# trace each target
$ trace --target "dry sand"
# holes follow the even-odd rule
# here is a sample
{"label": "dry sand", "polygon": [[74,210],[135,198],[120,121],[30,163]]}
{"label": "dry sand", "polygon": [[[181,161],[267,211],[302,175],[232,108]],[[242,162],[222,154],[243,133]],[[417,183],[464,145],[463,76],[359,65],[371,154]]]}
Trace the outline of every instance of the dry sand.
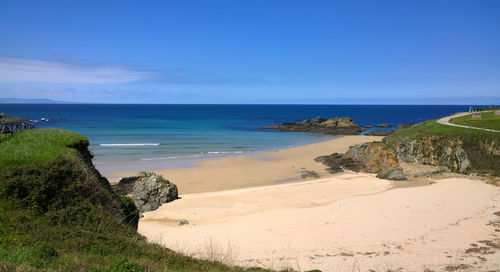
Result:
{"label": "dry sand", "polygon": [[[500,188],[479,181],[462,178],[448,178],[428,186],[393,188],[394,183],[378,179],[371,174],[345,173],[333,176],[323,171],[325,167],[313,161],[315,157],[336,152],[345,152],[350,145],[381,139],[381,137],[347,136],[324,142],[245,157],[237,157],[205,161],[192,168],[159,171],[180,187],[181,198],[144,215],[139,224],[139,231],[151,241],[159,243],[176,251],[197,257],[222,261],[231,264],[279,269],[289,267],[299,270],[320,269],[324,271],[419,271],[437,271],[458,269],[476,271],[497,271],[500,267],[500,239],[493,225],[488,225],[489,220],[499,220],[494,212],[500,211]],[[280,181],[300,178],[301,167],[321,174],[321,179],[287,183]],[[176,223],[181,219],[187,219],[190,223],[181,227]]]}
{"label": "dry sand", "polygon": [[[250,156],[243,156],[208,160],[199,162],[193,167],[187,168],[167,169],[155,170],[154,172],[162,175],[178,186],[181,194],[216,191],[274,184],[297,181],[301,181],[301,170],[305,169],[315,171],[322,177],[328,177],[333,175],[323,170],[327,167],[313,161],[316,157],[336,152],[343,153],[347,151],[350,146],[366,142],[379,141],[384,137],[376,136],[344,136],[330,140],[271,152],[255,154]],[[137,174],[133,172],[122,172],[114,175],[121,176],[131,176]]]}
{"label": "dry sand", "polygon": [[[306,182],[208,193],[190,194],[146,214],[139,224],[139,232],[149,239],[174,250],[197,257],[219,260],[238,265],[264,267],[278,269],[289,267],[299,270],[320,269],[324,271],[405,271],[442,271],[447,269],[472,267],[470,271],[497,271],[500,267],[500,240],[494,226],[487,223],[497,217],[493,213],[500,210],[500,188],[474,180],[454,178],[439,181],[434,185],[387,190],[390,183],[366,174],[343,174],[334,177]],[[178,219],[187,219],[191,224],[182,226],[177,225]]]}

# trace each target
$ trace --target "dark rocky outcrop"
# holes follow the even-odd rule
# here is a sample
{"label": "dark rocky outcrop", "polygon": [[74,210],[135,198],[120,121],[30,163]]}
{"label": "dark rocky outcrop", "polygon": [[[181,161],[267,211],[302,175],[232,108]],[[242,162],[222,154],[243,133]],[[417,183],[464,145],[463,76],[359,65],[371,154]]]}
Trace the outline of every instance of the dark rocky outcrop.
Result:
{"label": "dark rocky outcrop", "polygon": [[383,128],[388,128],[392,126],[389,124],[377,124],[376,127]]}
{"label": "dark rocky outcrop", "polygon": [[113,185],[113,189],[117,194],[130,196],[140,212],[156,210],[161,204],[173,201],[178,198],[178,190],[176,185],[163,178],[162,176],[149,172],[142,172],[135,176],[122,178],[117,184]]}
{"label": "dark rocky outcrop", "polygon": [[402,169],[400,168],[386,168],[384,169],[383,169],[378,173],[376,177],[381,179],[396,180],[407,180],[407,178],[404,174]]}
{"label": "dark rocky outcrop", "polygon": [[387,168],[399,168],[397,157],[394,151],[389,149],[386,149],[384,144],[380,142],[374,142],[372,143],[366,143],[350,147],[348,151],[344,156],[345,159],[349,159],[353,161],[358,162],[361,169],[350,169],[355,171],[355,170],[371,173],[378,173],[383,170]]}
{"label": "dark rocky outcrop", "polygon": [[328,167],[326,170],[331,173],[343,172],[342,168],[348,169],[353,171],[360,172],[377,173],[379,178],[398,180],[405,180],[406,177],[400,167],[395,152],[391,150],[385,149],[383,144],[379,142],[367,143],[350,147],[346,154],[333,153],[333,154],[326,156],[321,156],[314,159],[316,161]]}
{"label": "dark rocky outcrop", "polygon": [[295,131],[312,132],[328,134],[333,135],[356,135],[361,133],[364,129],[358,125],[354,123],[353,119],[349,117],[342,117],[326,119],[322,117],[318,117],[311,119],[306,119],[302,121],[283,123],[278,124],[266,127],[263,127],[263,129],[275,129],[285,131]]}

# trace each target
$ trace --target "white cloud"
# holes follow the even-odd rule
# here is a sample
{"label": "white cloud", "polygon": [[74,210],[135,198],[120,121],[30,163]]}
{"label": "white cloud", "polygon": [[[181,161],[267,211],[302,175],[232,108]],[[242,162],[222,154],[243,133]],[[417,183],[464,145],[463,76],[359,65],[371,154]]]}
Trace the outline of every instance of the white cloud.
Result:
{"label": "white cloud", "polygon": [[31,59],[4,57],[0,57],[0,82],[16,83],[29,82],[52,83],[86,83],[93,84],[120,83],[144,80],[151,78],[156,74],[150,72],[132,70],[118,66],[81,66],[51,61],[46,61]]}

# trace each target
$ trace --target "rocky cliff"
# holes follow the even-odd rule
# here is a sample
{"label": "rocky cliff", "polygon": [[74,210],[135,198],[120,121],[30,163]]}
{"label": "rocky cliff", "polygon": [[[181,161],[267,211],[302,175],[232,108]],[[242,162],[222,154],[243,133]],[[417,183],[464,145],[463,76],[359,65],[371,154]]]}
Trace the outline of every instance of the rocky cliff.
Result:
{"label": "rocky cliff", "polygon": [[358,125],[354,123],[353,119],[349,117],[340,117],[327,119],[322,117],[318,117],[311,119],[306,119],[301,121],[293,122],[282,123],[266,127],[263,127],[263,129],[275,129],[285,131],[293,131],[312,132],[328,134],[335,135],[356,135],[361,133],[364,129]]}
{"label": "rocky cliff", "polygon": [[426,165],[443,166],[449,168],[452,172],[463,173],[468,173],[473,172],[481,174],[487,174],[500,175],[500,137],[480,135],[459,135],[453,136],[434,133],[420,135],[419,137],[388,138],[384,139],[385,143],[394,148],[398,158],[403,162],[412,163],[418,163]]}
{"label": "rocky cliff", "polygon": [[326,170],[331,173],[343,172],[342,168],[348,169],[353,171],[360,172],[376,173],[379,178],[395,180],[405,180],[406,177],[399,165],[396,153],[391,149],[386,148],[385,144],[378,142],[374,142],[372,143],[366,143],[350,147],[346,154],[340,154],[336,153],[326,156],[317,157],[315,160],[323,164],[328,167]]}

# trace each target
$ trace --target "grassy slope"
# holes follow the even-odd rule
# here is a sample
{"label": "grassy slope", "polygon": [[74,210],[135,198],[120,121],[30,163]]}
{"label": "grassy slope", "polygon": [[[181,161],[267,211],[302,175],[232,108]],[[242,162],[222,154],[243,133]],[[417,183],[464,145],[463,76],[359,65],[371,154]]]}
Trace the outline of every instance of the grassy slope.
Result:
{"label": "grassy slope", "polygon": [[499,136],[498,133],[479,130],[463,128],[444,125],[440,124],[435,121],[438,119],[431,119],[406,129],[404,129],[388,137],[388,141],[393,141],[405,138],[409,138],[414,139],[424,134],[434,133],[436,134],[448,136],[468,136],[472,135],[483,136]]}
{"label": "grassy slope", "polygon": [[87,141],[87,137],[74,132],[57,129],[42,129],[38,130],[31,130],[24,133],[20,133],[13,135],[11,134],[3,136],[0,140],[0,154],[6,154],[0,157],[0,170],[18,166],[39,165],[47,162],[62,154],[68,154],[77,155],[75,150],[67,146],[79,141]]}
{"label": "grassy slope", "polygon": [[495,114],[495,112],[491,111],[487,112],[482,112],[482,119],[471,119],[470,115],[454,118],[449,122],[460,125],[476,127],[481,128],[485,128],[497,130],[500,130],[500,115]]}
{"label": "grassy slope", "polygon": [[[162,247],[149,243],[133,229],[109,214],[106,210],[106,203],[96,201],[87,191],[100,184],[98,182],[86,187],[89,172],[76,150],[66,147],[77,141],[86,141],[85,137],[72,132],[54,129],[42,129],[27,131],[2,138],[0,144],[0,221],[0,271],[30,271],[34,270],[59,271],[245,271],[237,267],[229,267],[218,262],[202,261],[178,254]],[[257,268],[249,270],[264,271]]]}

